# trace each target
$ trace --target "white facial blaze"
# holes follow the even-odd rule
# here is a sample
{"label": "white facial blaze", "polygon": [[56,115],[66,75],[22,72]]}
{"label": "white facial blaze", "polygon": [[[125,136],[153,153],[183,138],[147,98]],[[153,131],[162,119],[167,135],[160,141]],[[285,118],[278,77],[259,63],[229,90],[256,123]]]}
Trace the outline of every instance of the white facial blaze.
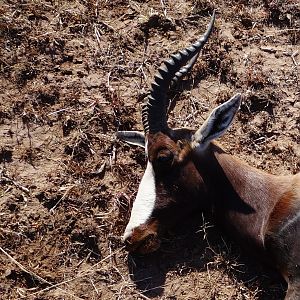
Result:
{"label": "white facial blaze", "polygon": [[142,179],[140,183],[137,195],[133,205],[129,222],[126,228],[123,237],[124,241],[131,233],[133,229],[144,223],[148,220],[152,213],[154,208],[156,196],[155,181],[155,177],[153,168],[152,163],[148,161],[146,169]]}

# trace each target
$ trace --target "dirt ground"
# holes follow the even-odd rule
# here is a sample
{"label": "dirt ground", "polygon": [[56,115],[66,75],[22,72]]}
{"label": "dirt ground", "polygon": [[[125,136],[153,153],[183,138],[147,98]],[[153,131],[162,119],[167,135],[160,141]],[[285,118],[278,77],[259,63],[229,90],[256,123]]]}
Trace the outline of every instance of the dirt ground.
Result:
{"label": "dirt ground", "polygon": [[212,1],[208,0],[176,1],[87,0],[67,1],[17,1],[1,0],[0,32],[1,44],[0,70],[0,299],[271,299],[283,299],[286,286],[277,273],[241,254],[239,247],[220,234],[213,224],[199,215],[171,230],[164,238],[162,248],[156,253],[146,256],[128,255],[119,239],[129,218],[130,210],[145,164],[144,151],[115,140],[116,130],[141,129],[140,103],[145,96],[154,73],[164,58],[195,41],[205,30],[212,10],[217,8],[217,18],[214,32],[202,53],[191,75],[180,83],[172,93],[177,106],[170,112],[169,121],[172,126],[199,127],[211,109],[237,92],[246,95],[241,109],[231,129],[221,141],[225,149],[259,168],[275,174],[286,174],[300,172],[300,95],[299,91],[300,31],[300,6],[297,0]]}

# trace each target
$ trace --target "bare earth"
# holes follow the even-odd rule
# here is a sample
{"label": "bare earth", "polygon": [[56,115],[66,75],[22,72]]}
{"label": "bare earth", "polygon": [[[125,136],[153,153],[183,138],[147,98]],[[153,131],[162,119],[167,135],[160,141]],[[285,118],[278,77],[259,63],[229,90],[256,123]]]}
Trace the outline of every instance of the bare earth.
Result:
{"label": "bare earth", "polygon": [[116,130],[141,129],[140,106],[155,71],[164,58],[195,41],[198,36],[204,32],[213,8],[217,8],[217,19],[214,31],[191,75],[178,85],[171,96],[176,105],[170,113],[169,119],[172,126],[199,127],[211,109],[237,92],[242,92],[245,96],[241,110],[231,129],[221,141],[225,149],[252,165],[275,174],[286,174],[300,172],[300,105],[299,82],[300,42],[300,5],[298,0],[210,1],[154,1],[104,0],[16,1],[2,0],[0,7],[0,36],[1,42],[0,77],[0,299],[269,299],[283,299],[286,286],[276,271],[252,260],[207,220],[198,215],[170,231],[164,239],[162,247],[157,253],[143,257],[128,254],[123,247],[120,238],[129,218],[130,210],[145,164],[144,151],[114,140]]}

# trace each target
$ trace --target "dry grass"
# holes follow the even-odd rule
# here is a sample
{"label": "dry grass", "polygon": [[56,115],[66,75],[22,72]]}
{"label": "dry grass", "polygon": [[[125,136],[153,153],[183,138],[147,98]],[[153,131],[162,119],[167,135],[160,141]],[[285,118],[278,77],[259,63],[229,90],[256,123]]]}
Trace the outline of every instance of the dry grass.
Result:
{"label": "dry grass", "polygon": [[284,288],[281,281],[265,268],[255,265],[240,253],[239,249],[198,216],[192,221],[168,233],[159,252],[146,257],[128,255],[121,244],[120,238],[130,214],[130,209],[145,163],[143,151],[115,141],[115,132],[119,129],[141,129],[139,104],[145,96],[152,77],[162,58],[187,45],[205,29],[210,11],[216,7],[218,12],[215,32],[191,75],[177,87],[172,96],[177,105],[170,111],[170,125],[199,126],[211,108],[239,90],[245,93],[246,98],[234,127],[222,141],[227,150],[243,158],[253,165],[277,173],[299,172],[299,55],[296,50],[299,45],[299,6],[292,1],[239,1],[230,3],[223,1],[119,1],[5,1],[1,7],[0,110],[0,219],[0,289],[1,299],[278,299],[282,298]]}

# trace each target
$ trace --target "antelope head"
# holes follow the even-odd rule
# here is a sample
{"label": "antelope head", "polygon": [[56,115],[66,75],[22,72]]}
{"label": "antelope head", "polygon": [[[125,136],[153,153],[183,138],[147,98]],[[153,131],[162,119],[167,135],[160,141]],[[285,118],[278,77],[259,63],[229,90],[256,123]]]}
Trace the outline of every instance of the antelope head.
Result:
{"label": "antelope head", "polygon": [[213,110],[200,129],[196,130],[184,128],[170,129],[167,123],[167,112],[169,101],[167,94],[169,88],[188,72],[195,63],[201,49],[208,39],[212,31],[215,17],[215,13],[213,13],[208,29],[202,37],[191,46],[173,55],[160,66],[152,84],[149,94],[142,106],[142,119],[144,132],[130,131],[121,131],[117,133],[118,138],[122,139],[131,144],[138,145],[145,148],[147,163],[146,169],[139,186],[137,194],[132,209],[130,219],[124,233],[123,238],[128,250],[143,253],[149,253],[159,248],[160,244],[159,236],[163,229],[173,225],[196,208],[207,206],[206,186],[194,162],[194,157],[203,154],[211,141],[223,134],[229,126],[240,105],[240,95],[238,94]]}

